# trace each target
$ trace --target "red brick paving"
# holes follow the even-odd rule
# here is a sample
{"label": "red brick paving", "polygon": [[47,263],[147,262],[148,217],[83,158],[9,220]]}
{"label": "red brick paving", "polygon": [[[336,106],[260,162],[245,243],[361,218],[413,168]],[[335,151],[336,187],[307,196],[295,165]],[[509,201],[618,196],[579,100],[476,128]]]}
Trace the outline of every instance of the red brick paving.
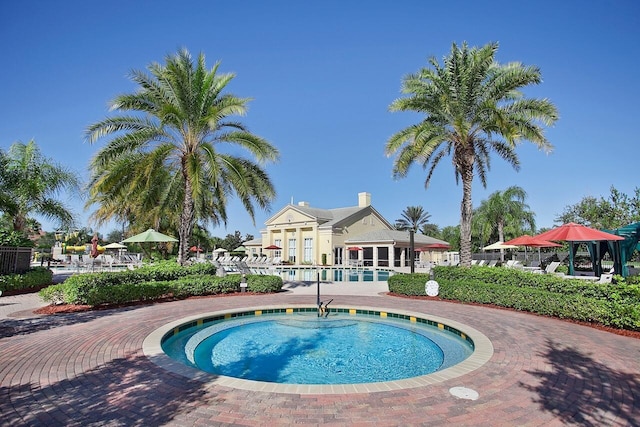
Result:
{"label": "red brick paving", "polygon": [[[26,319],[0,319],[0,426],[149,426],[164,425],[187,426],[229,425],[244,426],[433,426],[446,425],[469,426],[640,426],[640,340],[552,319],[515,312],[435,301],[410,300],[388,296],[335,296],[334,305],[370,306],[406,310],[452,319],[472,326],[491,339],[495,352],[491,360],[479,369],[467,375],[426,387],[378,393],[339,395],[300,395],[254,392],[201,383],[163,370],[142,354],[142,343],[145,337],[159,326],[187,315],[243,307],[280,304],[313,303],[313,297],[287,294],[189,300],[138,307]],[[470,388],[479,393],[478,401],[464,400],[450,395],[449,389],[456,386]]]}

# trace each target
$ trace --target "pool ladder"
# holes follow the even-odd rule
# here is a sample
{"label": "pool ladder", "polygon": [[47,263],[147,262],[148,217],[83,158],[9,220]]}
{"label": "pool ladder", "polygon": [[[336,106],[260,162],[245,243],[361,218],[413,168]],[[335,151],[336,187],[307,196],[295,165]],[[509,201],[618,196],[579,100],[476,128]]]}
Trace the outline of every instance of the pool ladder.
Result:
{"label": "pool ladder", "polygon": [[328,317],[329,313],[328,305],[334,300],[332,299],[325,303],[321,301],[318,306],[318,317]]}

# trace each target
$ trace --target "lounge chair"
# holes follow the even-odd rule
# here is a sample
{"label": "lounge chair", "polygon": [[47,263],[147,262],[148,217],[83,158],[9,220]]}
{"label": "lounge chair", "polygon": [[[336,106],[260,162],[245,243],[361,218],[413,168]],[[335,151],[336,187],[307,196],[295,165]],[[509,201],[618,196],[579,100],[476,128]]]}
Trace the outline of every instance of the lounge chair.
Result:
{"label": "lounge chair", "polygon": [[561,263],[561,262],[554,261],[554,262],[549,263],[545,269],[534,270],[533,273],[544,274],[553,274],[557,271],[556,270]]}
{"label": "lounge chair", "polygon": [[612,283],[613,274],[609,273],[607,273],[601,275],[599,280],[594,283]]}
{"label": "lounge chair", "polygon": [[518,260],[508,260],[505,265],[505,267],[509,268],[513,268],[521,270],[523,269],[523,267],[522,263]]}

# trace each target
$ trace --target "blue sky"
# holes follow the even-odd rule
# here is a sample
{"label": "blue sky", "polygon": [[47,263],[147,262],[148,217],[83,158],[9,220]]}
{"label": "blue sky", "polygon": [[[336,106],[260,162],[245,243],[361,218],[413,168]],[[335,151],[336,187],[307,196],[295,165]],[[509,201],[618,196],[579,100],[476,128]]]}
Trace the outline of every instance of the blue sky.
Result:
{"label": "blue sky", "polygon": [[[392,223],[407,206],[421,206],[431,214],[431,222],[441,226],[458,225],[462,189],[456,183],[450,161],[442,161],[428,189],[424,189],[425,172],[417,165],[405,179],[392,180],[392,158],[384,157],[384,144],[393,133],[419,120],[414,113],[390,113],[387,106],[400,95],[401,77],[427,65],[427,58],[447,56],[453,42],[480,46],[492,41],[499,42],[498,61],[537,65],[542,70],[543,84],[525,90],[528,96],[548,98],[557,105],[561,118],[546,134],[556,150],[548,156],[526,141],[517,150],[522,165],[519,173],[494,155],[486,190],[476,181],[472,192],[475,207],[491,193],[517,184],[526,190],[539,227],[552,227],[557,215],[586,196],[607,197],[611,186],[631,195],[639,183],[636,176],[640,147],[636,139],[640,92],[638,78],[640,55],[640,1],[464,1],[432,2],[423,0],[384,2],[341,0],[307,1],[58,1],[4,1],[0,5],[0,41],[2,49],[0,120],[0,147],[5,150],[14,142],[35,139],[45,155],[78,172],[86,180],[89,160],[103,145],[83,142],[84,128],[108,115],[107,103],[117,95],[136,89],[126,75],[133,69],[143,70],[152,62],[163,62],[166,55],[186,46],[194,56],[203,51],[209,66],[220,60],[220,71],[237,73],[228,90],[239,96],[254,98],[243,122],[255,133],[267,139],[281,151],[281,162],[266,166],[278,193],[270,212],[258,211],[254,223],[237,202],[229,204],[229,225],[210,229],[213,235],[222,237],[237,230],[257,236],[266,219],[290,202],[307,201],[313,207],[330,208],[356,205],[358,192],[371,192],[373,206]],[[81,226],[88,225],[105,234],[118,226],[94,227],[81,199],[69,198]],[[42,220],[45,230],[55,226]]]}

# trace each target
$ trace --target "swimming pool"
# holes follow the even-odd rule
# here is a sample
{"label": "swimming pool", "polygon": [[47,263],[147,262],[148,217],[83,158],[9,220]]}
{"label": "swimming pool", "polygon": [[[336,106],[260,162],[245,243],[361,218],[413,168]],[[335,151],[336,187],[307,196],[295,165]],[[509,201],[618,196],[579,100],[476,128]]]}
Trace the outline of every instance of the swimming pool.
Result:
{"label": "swimming pool", "polygon": [[[313,306],[306,306],[254,308],[240,311],[218,312],[173,322],[155,331],[145,341],[145,354],[155,362],[167,369],[200,380],[238,388],[289,393],[358,393],[416,387],[435,383],[464,374],[476,369],[488,360],[494,352],[488,339],[476,330],[448,319],[430,318],[403,312],[392,312],[364,307],[336,307],[332,310],[331,319],[314,319],[317,308]],[[195,369],[188,358],[198,359],[198,351],[211,355],[211,348],[215,347],[214,343],[203,344],[205,337],[211,335],[212,331],[202,332],[210,327],[219,331],[237,328],[242,329],[253,323],[259,324],[274,317],[278,322],[284,321],[284,327],[306,329],[319,321],[337,322],[334,329],[342,329],[346,331],[356,323],[358,328],[369,328],[374,322],[394,328],[417,329],[428,327],[440,334],[452,336],[469,350],[459,363],[445,357],[436,373],[413,372],[400,375],[400,379],[378,378],[363,378],[345,381],[339,372],[338,384],[327,384],[315,381],[306,384],[297,378],[290,383],[277,383],[275,378],[258,380],[237,378],[215,370],[213,375]],[[304,332],[313,338],[310,343],[298,338],[286,341],[289,348],[306,348],[314,358],[320,353],[332,355],[334,350],[326,351],[325,344],[315,345],[313,339],[315,332]],[[285,371],[284,361],[293,356],[281,349],[259,357],[262,363],[269,359],[275,360],[279,371]],[[233,369],[246,370],[246,361],[251,358],[236,357],[232,354],[241,346],[222,355]],[[189,339],[191,348],[176,359],[170,359],[162,349],[175,344],[184,348]],[[413,365],[422,364],[411,362],[400,353],[394,359]],[[329,365],[333,364],[336,371],[345,371],[352,368],[338,368],[335,359],[329,358]],[[378,349],[376,354],[369,354],[371,359],[377,359],[385,350]],[[248,335],[267,337],[266,343],[270,335],[254,331]],[[422,340],[426,335],[421,331],[418,336],[414,335],[410,340]],[[384,362],[377,368],[365,368],[365,370],[381,370],[388,364]],[[349,345],[343,345],[347,356],[357,354],[349,351]],[[398,373],[400,368],[389,365],[388,370]],[[392,342],[388,338],[374,339],[388,343]],[[251,343],[249,349],[257,349],[260,345]],[[222,335],[215,339],[220,342],[227,338]],[[326,365],[321,371],[321,377],[327,373]],[[349,332],[352,342],[355,335]],[[193,338],[198,332],[203,335]],[[246,352],[246,347],[240,353]]]}
{"label": "swimming pool", "polygon": [[312,282],[317,281],[319,276],[321,281],[340,282],[364,282],[387,281],[393,271],[389,270],[366,268],[320,268],[320,269],[300,267],[278,267],[270,269],[263,269],[264,274],[275,274],[280,276],[285,281],[307,281]]}

